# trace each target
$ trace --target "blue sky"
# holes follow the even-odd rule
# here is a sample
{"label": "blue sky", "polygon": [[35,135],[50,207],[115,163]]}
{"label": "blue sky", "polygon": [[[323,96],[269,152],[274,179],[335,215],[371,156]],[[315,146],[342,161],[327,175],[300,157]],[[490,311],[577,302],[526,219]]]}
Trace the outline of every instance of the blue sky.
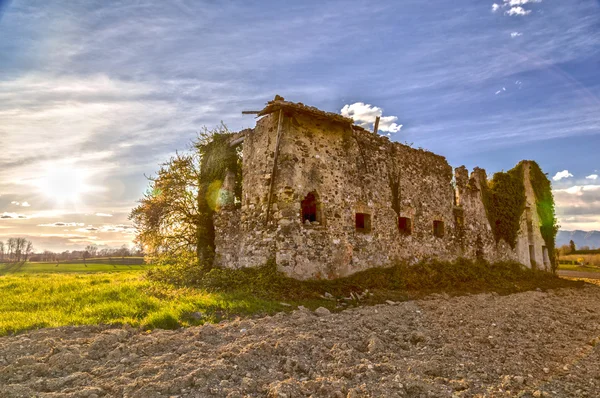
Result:
{"label": "blue sky", "polygon": [[560,221],[564,229],[600,229],[600,179],[586,178],[600,173],[600,2],[595,0],[569,1],[544,0],[446,1],[227,1],[0,1],[0,216],[0,239],[17,234],[30,237],[38,249],[74,249],[89,243],[113,246],[131,241],[132,232],[126,217],[147,186],[144,174],[150,175],[173,151],[184,149],[201,126],[215,127],[222,119],[232,131],[253,126],[253,117],[241,116],[241,109],[259,109],[276,94],[337,113],[346,105],[362,103],[383,109],[383,116],[396,117],[401,129],[390,138],[445,155],[452,166],[483,167],[490,173],[511,167],[522,159],[535,159],[551,177],[567,169],[554,183]]}

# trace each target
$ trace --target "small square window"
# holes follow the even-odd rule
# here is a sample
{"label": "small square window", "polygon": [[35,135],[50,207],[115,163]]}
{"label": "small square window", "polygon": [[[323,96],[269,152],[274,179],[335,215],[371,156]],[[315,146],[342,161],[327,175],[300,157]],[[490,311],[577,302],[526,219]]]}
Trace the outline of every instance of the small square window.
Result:
{"label": "small square window", "polygon": [[433,235],[440,238],[444,236],[444,225],[443,221],[435,220],[433,223]]}
{"label": "small square window", "polygon": [[398,224],[399,232],[402,234],[406,235],[410,235],[412,232],[412,226],[411,219],[407,217],[399,217],[398,220]]}
{"label": "small square window", "polygon": [[355,218],[355,222],[356,230],[360,232],[370,232],[371,230],[371,216],[370,214],[362,213],[356,213]]}

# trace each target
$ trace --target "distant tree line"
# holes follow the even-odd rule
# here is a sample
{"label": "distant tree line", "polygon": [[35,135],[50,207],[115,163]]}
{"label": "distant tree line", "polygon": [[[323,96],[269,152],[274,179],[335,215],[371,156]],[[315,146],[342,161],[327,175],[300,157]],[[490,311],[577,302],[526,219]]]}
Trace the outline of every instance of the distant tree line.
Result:
{"label": "distant tree line", "polygon": [[138,248],[130,248],[124,245],[118,248],[100,248],[95,245],[89,245],[83,250],[75,250],[71,251],[67,250],[62,252],[55,252],[47,250],[42,252],[33,254],[30,258],[30,261],[55,262],[75,260],[84,260],[95,258],[118,258],[143,256],[143,254]]}
{"label": "distant tree line", "polygon": [[28,261],[29,257],[33,252],[33,246],[32,242],[24,238],[9,238],[6,242],[0,241],[0,262],[23,262]]}
{"label": "distant tree line", "polygon": [[35,261],[50,262],[55,262],[75,260],[84,260],[95,258],[114,258],[137,257],[145,255],[137,248],[130,248],[125,245],[118,248],[100,248],[95,245],[89,245],[83,250],[79,250],[56,252],[46,250],[35,254],[32,242],[24,238],[9,238],[6,242],[0,241],[0,263]]}

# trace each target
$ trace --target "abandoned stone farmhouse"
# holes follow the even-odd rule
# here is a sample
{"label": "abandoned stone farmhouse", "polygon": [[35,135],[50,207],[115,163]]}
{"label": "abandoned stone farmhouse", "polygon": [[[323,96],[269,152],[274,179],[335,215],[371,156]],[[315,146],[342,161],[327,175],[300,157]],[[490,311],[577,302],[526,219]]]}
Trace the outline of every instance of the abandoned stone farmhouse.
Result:
{"label": "abandoned stone farmhouse", "polygon": [[[490,261],[515,260],[527,266],[550,270],[550,259],[540,229],[534,194],[529,177],[529,162],[523,163],[526,206],[521,218],[517,241],[513,248],[503,240],[495,241],[481,194],[481,184],[487,181],[486,170],[476,168],[470,175],[464,166],[453,169],[442,156],[402,144],[353,124],[352,119],[277,97],[261,111],[255,127],[236,133],[231,145],[243,142],[242,191],[241,203],[233,203],[232,195],[224,195],[214,219],[216,265],[235,268],[260,266],[273,257],[279,269],[288,275],[300,279],[341,277],[372,267],[389,265],[398,259],[411,262],[427,258],[451,260],[461,257],[473,259],[479,257]],[[224,179],[222,190],[232,189],[235,177],[230,172]]]}

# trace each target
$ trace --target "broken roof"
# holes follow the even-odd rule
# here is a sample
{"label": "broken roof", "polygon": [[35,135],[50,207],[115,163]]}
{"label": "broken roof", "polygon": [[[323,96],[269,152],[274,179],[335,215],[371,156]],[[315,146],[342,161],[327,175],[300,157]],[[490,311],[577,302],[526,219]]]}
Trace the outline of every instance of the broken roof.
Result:
{"label": "broken roof", "polygon": [[277,94],[273,100],[268,102],[265,108],[258,113],[258,117],[273,113],[281,109],[308,114],[314,117],[340,123],[353,125],[354,120],[335,113],[322,111],[315,107],[305,105],[302,103],[296,103],[287,101],[282,97]]}

